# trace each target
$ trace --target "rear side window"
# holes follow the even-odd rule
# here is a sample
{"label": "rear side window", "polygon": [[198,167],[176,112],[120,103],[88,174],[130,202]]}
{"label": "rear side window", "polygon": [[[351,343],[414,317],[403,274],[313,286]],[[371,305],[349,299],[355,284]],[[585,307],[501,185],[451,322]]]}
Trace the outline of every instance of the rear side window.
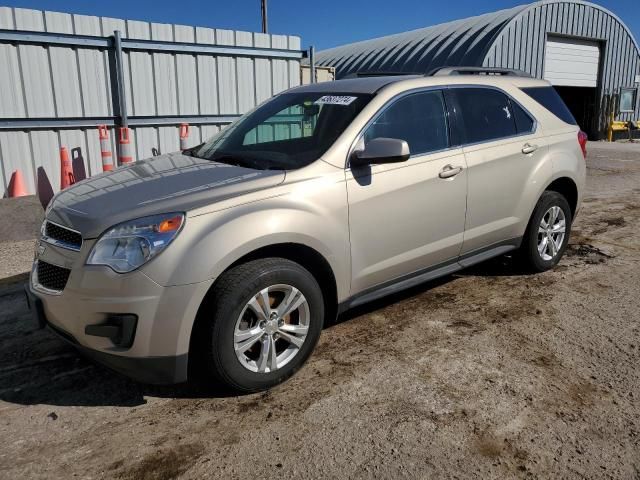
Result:
{"label": "rear side window", "polygon": [[411,94],[401,98],[384,110],[367,129],[364,134],[365,145],[373,139],[383,137],[401,139],[407,141],[412,156],[445,149],[449,146],[448,130],[445,105],[442,91],[427,91]]}
{"label": "rear side window", "polygon": [[572,114],[562,99],[557,92],[551,85],[547,87],[536,87],[522,88],[522,91],[528,95],[560,119],[565,122],[572,125],[578,125]]}
{"label": "rear side window", "polygon": [[534,125],[534,121],[529,114],[522,109],[516,102],[510,101],[513,114],[515,119],[517,131],[519,134],[523,134],[532,132]]}
{"label": "rear side window", "polygon": [[510,101],[506,95],[496,90],[485,88],[457,88],[452,90],[456,98],[462,119],[465,136],[465,143],[478,143],[513,136],[517,133],[516,124]]}

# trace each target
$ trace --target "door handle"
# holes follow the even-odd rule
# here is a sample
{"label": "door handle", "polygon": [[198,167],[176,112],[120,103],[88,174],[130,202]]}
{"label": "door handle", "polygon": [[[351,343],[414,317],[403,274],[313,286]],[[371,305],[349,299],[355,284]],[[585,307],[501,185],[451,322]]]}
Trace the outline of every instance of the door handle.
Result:
{"label": "door handle", "polygon": [[522,152],[524,154],[529,154],[535,152],[538,148],[538,146],[527,143],[523,145]]}
{"label": "door handle", "polygon": [[459,174],[463,169],[461,166],[452,167],[454,166],[450,165],[451,164],[447,165],[440,171],[439,176],[440,178],[445,179],[453,177]]}

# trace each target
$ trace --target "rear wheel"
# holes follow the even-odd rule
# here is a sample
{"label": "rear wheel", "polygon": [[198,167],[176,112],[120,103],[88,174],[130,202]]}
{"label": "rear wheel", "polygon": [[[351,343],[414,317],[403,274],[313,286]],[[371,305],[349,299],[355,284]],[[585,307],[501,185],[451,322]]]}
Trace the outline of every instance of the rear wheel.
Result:
{"label": "rear wheel", "polygon": [[287,379],[300,368],[310,355],[318,340],[322,329],[324,314],[324,306],[321,290],[315,278],[303,267],[289,260],[278,258],[270,258],[252,261],[229,270],[220,277],[213,293],[212,306],[204,315],[200,351],[196,358],[203,363],[206,376],[220,380],[235,390],[249,392],[267,389]]}
{"label": "rear wheel", "polygon": [[571,210],[566,199],[559,193],[552,191],[545,191],[539,200],[529,222],[519,254],[522,265],[527,269],[534,272],[541,272],[553,268],[560,260],[567,246],[571,228],[572,220]]}

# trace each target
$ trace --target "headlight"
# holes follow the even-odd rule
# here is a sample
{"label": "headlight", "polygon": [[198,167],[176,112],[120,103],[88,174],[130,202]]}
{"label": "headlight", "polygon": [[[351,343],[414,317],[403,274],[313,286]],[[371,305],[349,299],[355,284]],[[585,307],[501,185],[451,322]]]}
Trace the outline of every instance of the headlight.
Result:
{"label": "headlight", "polygon": [[138,268],[163,251],[181,231],[185,217],[183,213],[169,213],[141,218],[119,224],[106,231],[98,240],[94,246],[87,260],[87,265],[106,265],[119,273],[129,272]]}

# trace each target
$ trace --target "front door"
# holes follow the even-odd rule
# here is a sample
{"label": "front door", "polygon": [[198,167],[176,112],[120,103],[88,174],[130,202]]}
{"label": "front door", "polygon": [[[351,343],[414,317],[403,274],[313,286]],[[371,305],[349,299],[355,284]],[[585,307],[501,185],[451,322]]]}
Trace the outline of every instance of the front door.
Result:
{"label": "front door", "polygon": [[466,166],[462,149],[449,147],[449,131],[443,92],[438,90],[429,90],[402,96],[383,109],[365,131],[357,146],[362,149],[370,139],[381,137],[403,139],[409,144],[411,156],[407,162],[353,168],[347,171],[347,183],[352,264],[352,295],[394,279],[449,261],[455,261],[459,255],[463,239],[466,204]]}

